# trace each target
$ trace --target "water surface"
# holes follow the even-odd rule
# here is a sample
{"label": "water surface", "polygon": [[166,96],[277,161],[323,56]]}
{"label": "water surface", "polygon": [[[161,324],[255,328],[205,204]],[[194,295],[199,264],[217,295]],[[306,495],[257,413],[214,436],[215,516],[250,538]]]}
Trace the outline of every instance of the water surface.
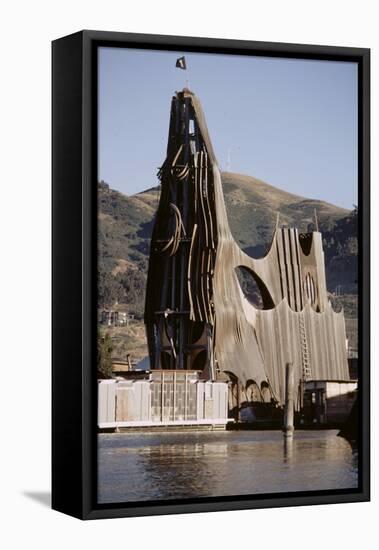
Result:
{"label": "water surface", "polygon": [[358,484],[357,454],[346,440],[337,436],[337,430],[307,431],[297,430],[292,441],[286,443],[281,431],[241,431],[99,434],[98,439],[99,458],[98,473],[98,503],[126,502],[178,498],[210,497],[315,490],[356,488]]}

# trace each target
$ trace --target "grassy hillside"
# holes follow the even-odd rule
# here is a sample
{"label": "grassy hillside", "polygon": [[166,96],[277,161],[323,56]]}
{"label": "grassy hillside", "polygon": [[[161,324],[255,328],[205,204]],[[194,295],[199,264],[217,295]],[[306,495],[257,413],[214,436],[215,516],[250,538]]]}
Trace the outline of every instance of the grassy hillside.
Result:
{"label": "grassy hillside", "polygon": [[[328,289],[341,295],[333,301],[345,307],[346,315],[352,318],[356,316],[355,300],[350,297],[356,295],[357,243],[356,214],[322,201],[313,200],[288,193],[250,176],[228,173],[222,173],[222,180],[229,222],[233,235],[243,250],[255,257],[262,257],[268,249],[276,223],[277,213],[280,212],[280,226],[297,226],[301,232],[314,229],[314,210],[316,209],[320,229],[323,234]],[[149,248],[154,216],[159,201],[159,187],[151,188],[139,194],[128,196],[113,190],[102,181],[98,188],[98,260],[99,282],[99,306],[112,307],[116,301],[121,308],[135,315],[134,327],[140,337],[144,339],[142,323]],[[121,346],[120,336],[117,332],[117,355],[128,351],[125,346],[128,339],[124,339]],[[134,346],[133,353],[139,358],[145,354],[145,346],[140,345],[137,352]]]}
{"label": "grassy hillside", "polygon": [[234,236],[242,248],[248,248],[254,256],[266,245],[270,242],[276,222],[277,214],[281,215],[279,219],[281,226],[296,226],[302,231],[307,231],[314,220],[314,212],[316,208],[319,223],[331,228],[336,220],[348,214],[348,211],[325,202],[308,199],[284,191],[255,178],[249,176],[224,172],[222,178],[224,193],[230,226]]}

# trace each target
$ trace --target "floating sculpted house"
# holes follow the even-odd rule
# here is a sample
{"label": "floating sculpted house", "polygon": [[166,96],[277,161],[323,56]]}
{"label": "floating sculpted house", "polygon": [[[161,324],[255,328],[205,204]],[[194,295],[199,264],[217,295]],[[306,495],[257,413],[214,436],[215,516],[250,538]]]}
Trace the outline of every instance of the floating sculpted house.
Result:
{"label": "floating sculpted house", "polygon": [[[234,239],[229,228],[219,169],[199,100],[186,88],[173,97],[166,159],[160,171],[161,194],[152,237],[146,299],[145,317],[151,368],[200,370],[206,378],[213,380],[227,376],[249,390],[253,400],[273,400],[280,404],[284,402],[285,363],[293,362],[296,379],[300,383],[309,380],[349,380],[346,352],[344,312],[335,313],[327,297],[322,239],[320,232],[301,233],[295,228],[276,228],[269,251],[264,258],[254,259],[243,252]],[[261,310],[254,306],[243,291],[237,273],[240,268],[255,281],[261,296]]]}

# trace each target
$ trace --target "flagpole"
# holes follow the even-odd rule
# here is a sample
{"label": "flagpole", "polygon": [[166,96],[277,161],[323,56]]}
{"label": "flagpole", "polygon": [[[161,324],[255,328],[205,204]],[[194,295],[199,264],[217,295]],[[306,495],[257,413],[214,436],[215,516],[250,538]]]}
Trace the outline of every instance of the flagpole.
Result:
{"label": "flagpole", "polygon": [[189,78],[189,72],[187,64],[185,64],[185,69],[184,69],[186,74],[185,85],[185,86],[188,90],[190,89]]}

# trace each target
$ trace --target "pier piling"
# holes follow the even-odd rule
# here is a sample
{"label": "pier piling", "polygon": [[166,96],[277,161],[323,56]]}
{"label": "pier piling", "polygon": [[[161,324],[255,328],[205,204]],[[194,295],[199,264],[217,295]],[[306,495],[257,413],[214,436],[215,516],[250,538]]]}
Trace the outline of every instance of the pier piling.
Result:
{"label": "pier piling", "polygon": [[294,368],[292,363],[286,363],[285,384],[285,404],[284,411],[283,434],[286,437],[292,437],[294,430]]}

